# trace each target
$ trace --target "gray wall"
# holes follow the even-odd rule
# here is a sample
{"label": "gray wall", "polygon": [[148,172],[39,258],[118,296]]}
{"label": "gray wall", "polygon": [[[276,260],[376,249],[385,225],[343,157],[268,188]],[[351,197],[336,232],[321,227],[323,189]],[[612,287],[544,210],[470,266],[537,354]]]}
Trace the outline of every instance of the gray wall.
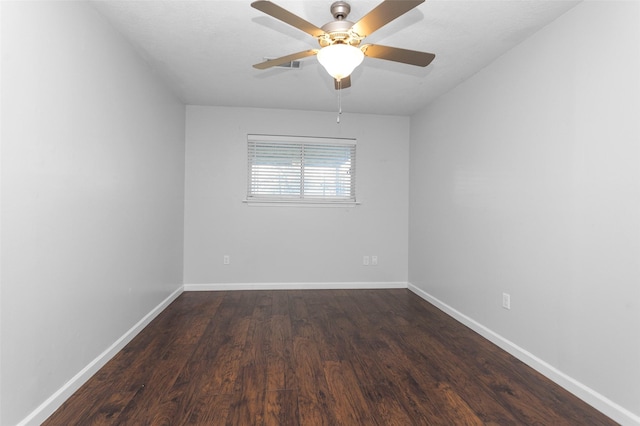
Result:
{"label": "gray wall", "polygon": [[182,259],[184,155],[184,106],[158,83],[148,68],[86,2],[2,2],[2,295],[1,318],[2,414],[0,424],[13,425],[28,415],[182,284]]}
{"label": "gray wall", "polygon": [[[420,289],[482,325],[637,416],[640,410],[640,4],[636,2],[583,2],[411,119],[409,281]],[[510,293],[512,310],[502,309],[502,292]]]}
{"label": "gray wall", "polygon": [[[184,284],[293,283],[370,283],[407,281],[408,170],[409,117],[344,114],[340,124],[336,124],[336,113],[331,113],[262,109],[188,106],[187,110]],[[357,138],[357,198],[363,203],[354,207],[332,207],[250,206],[242,202],[246,197],[247,173],[247,133]],[[378,255],[379,266],[363,266],[363,255]],[[224,254],[231,256],[231,265],[223,265]]]}

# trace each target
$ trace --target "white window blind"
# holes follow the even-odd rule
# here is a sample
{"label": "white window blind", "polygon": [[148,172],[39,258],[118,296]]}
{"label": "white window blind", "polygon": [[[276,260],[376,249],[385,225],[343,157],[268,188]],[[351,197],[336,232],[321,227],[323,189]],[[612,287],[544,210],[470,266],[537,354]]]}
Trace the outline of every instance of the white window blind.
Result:
{"label": "white window blind", "polygon": [[355,171],[356,139],[342,139],[262,135],[248,135],[248,178],[247,201],[280,202],[343,203],[352,203],[356,202],[355,185]]}

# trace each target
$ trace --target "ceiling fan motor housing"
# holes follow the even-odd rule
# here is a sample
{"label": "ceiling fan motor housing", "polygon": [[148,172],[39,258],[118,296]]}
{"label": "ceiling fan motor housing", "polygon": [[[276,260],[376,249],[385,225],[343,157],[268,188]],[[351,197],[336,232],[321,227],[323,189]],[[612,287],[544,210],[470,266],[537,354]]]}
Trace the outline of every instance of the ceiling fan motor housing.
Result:
{"label": "ceiling fan motor housing", "polygon": [[320,28],[326,33],[318,38],[320,46],[325,47],[334,44],[348,44],[356,46],[360,43],[360,39],[354,36],[353,32],[350,30],[354,23],[346,20],[336,20],[338,21],[329,22]]}
{"label": "ceiling fan motor housing", "polygon": [[320,28],[326,33],[319,37],[318,40],[321,47],[324,47],[335,44],[348,44],[354,46],[358,46],[362,39],[350,29],[354,26],[353,22],[346,20],[346,18],[350,11],[350,5],[343,1],[336,1],[331,6],[331,13],[336,20],[328,23]]}

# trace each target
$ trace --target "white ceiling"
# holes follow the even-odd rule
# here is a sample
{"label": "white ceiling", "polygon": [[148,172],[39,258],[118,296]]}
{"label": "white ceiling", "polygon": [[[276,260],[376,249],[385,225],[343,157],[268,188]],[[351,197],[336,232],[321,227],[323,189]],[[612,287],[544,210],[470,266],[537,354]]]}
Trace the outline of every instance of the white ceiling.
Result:
{"label": "white ceiling", "polygon": [[[328,111],[337,111],[338,99],[332,79],[313,57],[305,58],[299,70],[278,69],[256,70],[251,65],[264,60],[318,47],[316,39],[303,32],[252,8],[249,0],[100,1],[94,0],[93,4],[134,47],[185,104],[277,108]],[[403,115],[410,115],[472,75],[579,2],[562,0],[459,0],[429,0],[383,27],[365,39],[364,43],[374,43],[435,53],[435,59],[426,69],[367,57],[352,75],[352,87],[342,91],[342,107],[345,112]],[[275,0],[276,3],[319,27],[332,20],[329,8],[333,0]],[[347,19],[356,22],[382,0],[350,0],[352,11]]]}

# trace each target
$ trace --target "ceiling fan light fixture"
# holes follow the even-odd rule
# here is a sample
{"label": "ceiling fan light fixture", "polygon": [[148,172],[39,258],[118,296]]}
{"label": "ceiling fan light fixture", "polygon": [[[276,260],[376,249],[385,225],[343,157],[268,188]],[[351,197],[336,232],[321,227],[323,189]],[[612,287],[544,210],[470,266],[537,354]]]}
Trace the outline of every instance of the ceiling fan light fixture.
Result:
{"label": "ceiling fan light fixture", "polygon": [[361,64],[364,58],[363,52],[358,48],[348,44],[334,44],[322,48],[317,55],[318,61],[335,80],[340,80],[349,76],[357,66]]}

